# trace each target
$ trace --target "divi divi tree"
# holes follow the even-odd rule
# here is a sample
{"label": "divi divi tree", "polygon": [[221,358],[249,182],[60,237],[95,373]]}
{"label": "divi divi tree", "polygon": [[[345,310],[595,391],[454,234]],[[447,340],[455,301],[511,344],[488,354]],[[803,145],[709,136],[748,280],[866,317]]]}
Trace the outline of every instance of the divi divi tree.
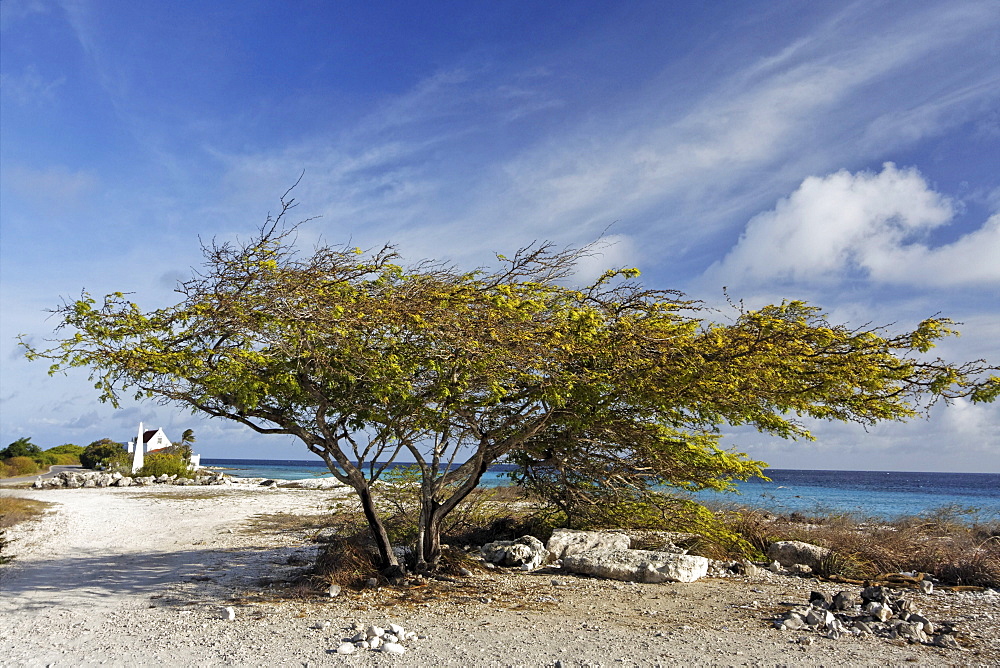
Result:
{"label": "divi divi tree", "polygon": [[540,243],[498,260],[497,268],[465,271],[431,261],[404,267],[392,247],[366,252],[347,246],[298,247],[294,227],[283,223],[294,202],[283,198],[281,211],[247,241],[205,245],[203,266],[177,288],[179,303],[147,312],[118,292],[98,300],[86,293],[53,309],[60,322],[49,348],[25,344],[28,357],[52,360],[51,372],[86,367],[102,399],[116,405],[125,396],[154,400],[240,423],[260,433],[294,435],[358,495],[385,572],[401,572],[373,493],[373,485],[393,462],[415,461],[421,475],[417,569],[433,568],[439,557],[442,519],[475,489],[489,466],[502,458],[591,481],[591,487],[644,489],[653,484],[722,489],[761,472],[763,464],[720,446],[718,431],[724,425],[747,425],[786,438],[808,437],[802,417],[867,423],[912,418],[938,399],[995,400],[1000,382],[986,361],[953,364],[925,355],[938,338],[954,333],[949,319],[929,318],[905,334],[833,324],[816,308],[795,300],[753,311],[736,310],[728,323],[709,322],[701,305],[676,292],[643,288],[634,269],[612,270],[587,287],[569,287],[569,279],[584,250],[560,250]]}

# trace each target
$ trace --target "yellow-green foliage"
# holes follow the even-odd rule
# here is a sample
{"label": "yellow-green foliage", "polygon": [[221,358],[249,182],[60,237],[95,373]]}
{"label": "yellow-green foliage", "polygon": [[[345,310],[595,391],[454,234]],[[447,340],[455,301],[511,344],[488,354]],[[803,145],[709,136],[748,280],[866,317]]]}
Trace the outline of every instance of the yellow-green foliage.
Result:
{"label": "yellow-green foliage", "polygon": [[47,471],[49,466],[79,464],[79,454],[84,448],[69,444],[48,449],[44,451],[30,442],[29,438],[20,438],[0,453],[0,477],[13,477],[38,473]]}
{"label": "yellow-green foliage", "polygon": [[193,477],[193,473],[190,469],[187,462],[179,455],[175,454],[156,452],[145,454],[143,467],[137,473],[138,476],[146,476],[175,475],[179,477]]}
{"label": "yellow-green foliage", "polygon": [[65,444],[44,450],[43,455],[53,464],[64,465],[79,464],[81,455],[85,448],[74,444]]}
{"label": "yellow-green foliage", "polygon": [[0,477],[13,477],[31,475],[47,468],[39,464],[35,459],[25,456],[18,456],[3,460],[0,472]]}
{"label": "yellow-green foliage", "polygon": [[[250,426],[263,433],[294,435],[359,493],[384,565],[395,564],[390,541],[371,499],[371,486],[385,470],[375,463],[407,458],[420,464],[422,554],[432,562],[444,519],[471,493],[489,464],[505,457],[527,470],[551,468],[584,493],[561,507],[570,515],[600,496],[594,487],[612,487],[612,503],[647,502],[646,491],[663,483],[683,489],[725,489],[731,482],[759,474],[762,464],[721,446],[720,435],[727,425],[745,425],[786,438],[810,438],[806,419],[849,421],[865,425],[911,418],[939,399],[994,400],[1000,390],[997,367],[983,361],[956,363],[926,359],[927,350],[954,330],[948,318],[931,318],[902,333],[830,322],[821,309],[796,300],[747,311],[737,307],[716,324],[701,305],[675,291],[645,288],[634,269],[611,269],[590,285],[573,288],[568,280],[593,249],[556,250],[545,244],[526,247],[494,269],[465,271],[431,262],[403,268],[391,246],[365,254],[352,247],[320,244],[307,253],[295,247],[295,229],[281,224],[293,201],[282,198],[282,212],[246,241],[206,245],[204,267],[180,286],[180,303],[146,312],[119,291],[97,299],[87,294],[54,309],[61,338],[50,349],[38,349],[23,339],[29,359],[48,359],[52,373],[83,366],[103,400],[117,405],[127,396],[171,403]],[[685,523],[707,522],[697,511],[685,512]]]}

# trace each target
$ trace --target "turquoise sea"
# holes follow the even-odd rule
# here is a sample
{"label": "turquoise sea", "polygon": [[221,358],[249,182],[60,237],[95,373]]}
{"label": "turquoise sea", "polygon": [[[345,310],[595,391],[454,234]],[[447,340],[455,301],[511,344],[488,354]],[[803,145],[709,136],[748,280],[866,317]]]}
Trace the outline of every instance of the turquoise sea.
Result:
{"label": "turquoise sea", "polygon": [[[1000,474],[967,473],[845,471],[770,469],[766,472],[771,481],[756,479],[739,484],[739,494],[699,493],[693,495],[698,501],[759,507],[773,512],[815,514],[853,513],[861,516],[887,519],[930,513],[946,507],[968,512],[969,519],[1000,520]],[[294,460],[205,459],[201,460],[204,466],[226,468],[228,473],[241,477],[270,478],[293,480],[315,477],[331,477],[323,462]],[[512,468],[503,464],[492,467],[483,479],[482,486],[499,486],[511,483],[505,474]]]}

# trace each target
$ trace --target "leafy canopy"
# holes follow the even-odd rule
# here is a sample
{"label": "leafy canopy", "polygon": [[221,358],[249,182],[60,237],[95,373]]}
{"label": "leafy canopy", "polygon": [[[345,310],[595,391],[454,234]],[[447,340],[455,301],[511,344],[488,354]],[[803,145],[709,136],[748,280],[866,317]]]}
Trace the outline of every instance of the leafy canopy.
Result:
{"label": "leafy canopy", "polygon": [[522,466],[523,478],[569,495],[566,503],[592,503],[609,494],[629,502],[664,484],[686,489],[727,488],[733,480],[760,474],[763,464],[720,446],[722,425],[747,425],[786,438],[810,438],[802,417],[870,424],[913,417],[940,399],[994,400],[1000,390],[995,368],[982,361],[954,364],[925,356],[936,341],[955,332],[947,318],[930,318],[906,333],[831,323],[818,307],[792,300],[750,312],[738,308],[729,322],[711,322],[704,307],[676,292],[644,288],[635,269],[612,270],[584,289],[566,285],[575,265],[591,249],[558,251],[546,244],[526,247],[494,269],[466,271],[430,262],[404,268],[391,246],[374,251],[319,245],[306,255],[296,248],[294,230],[279,226],[292,203],[283,199],[282,212],[248,242],[207,245],[203,269],[178,287],[180,303],[147,312],[118,292],[97,300],[86,293],[56,309],[62,335],[49,350],[26,345],[28,357],[51,359],[51,373],[86,367],[102,399],[117,405],[125,392],[239,422],[263,434],[292,434],[324,460],[334,475],[358,492],[384,565],[397,564],[370,489],[389,464],[404,454],[421,471],[421,512],[417,561],[435,562],[441,521],[476,487],[488,464],[506,457]]}
{"label": "leafy canopy", "polygon": [[101,438],[85,447],[79,456],[82,466],[89,469],[110,468],[117,466],[124,467],[130,462],[131,457],[125,450],[123,445],[108,438]]}
{"label": "leafy canopy", "polygon": [[8,445],[5,449],[0,450],[0,459],[4,459],[16,457],[38,457],[42,452],[40,447],[32,443],[30,437],[21,437]]}

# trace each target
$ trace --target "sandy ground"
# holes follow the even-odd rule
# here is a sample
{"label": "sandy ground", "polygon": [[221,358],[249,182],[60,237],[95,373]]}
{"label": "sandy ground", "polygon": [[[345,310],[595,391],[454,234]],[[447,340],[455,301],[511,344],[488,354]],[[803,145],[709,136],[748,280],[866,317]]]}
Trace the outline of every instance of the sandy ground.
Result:
{"label": "sandy ground", "polygon": [[[782,577],[708,579],[689,584],[631,584],[570,576],[555,571],[490,573],[422,588],[346,591],[334,599],[268,597],[266,581],[286,577],[314,556],[316,547],[303,532],[261,532],[250,527],[249,518],[262,513],[321,513],[335,501],[331,491],[158,487],[28,491],[5,489],[0,492],[55,502],[49,515],[8,531],[16,561],[0,569],[0,666],[158,665],[171,666],[376,666],[671,666],[912,665],[949,666],[1000,665],[1000,595],[996,592],[914,594],[917,604],[931,619],[956,622],[963,631],[964,652],[871,638],[826,639],[814,633],[777,631],[771,621],[790,604],[803,604],[812,588],[834,592],[842,587],[807,579]],[[370,651],[342,657],[333,652],[355,623],[385,625],[392,621],[426,636],[400,657]],[[235,621],[224,620],[219,612],[227,605],[235,608]]]}

